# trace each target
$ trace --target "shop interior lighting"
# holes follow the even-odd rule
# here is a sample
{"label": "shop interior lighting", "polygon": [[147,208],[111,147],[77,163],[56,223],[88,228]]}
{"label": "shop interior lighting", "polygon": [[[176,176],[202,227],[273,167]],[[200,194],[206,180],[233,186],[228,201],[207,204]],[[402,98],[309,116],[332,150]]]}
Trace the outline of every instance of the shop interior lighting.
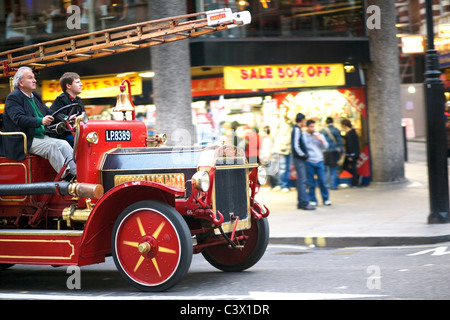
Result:
{"label": "shop interior lighting", "polygon": [[260,0],[260,2],[265,10],[266,9],[268,8],[268,3],[270,3],[270,0]]}
{"label": "shop interior lighting", "polygon": [[148,71],[150,72],[145,72],[139,73],[139,76],[143,78],[153,78],[155,75],[156,74],[152,71]]}
{"label": "shop interior lighting", "polygon": [[350,64],[345,64],[344,67],[344,69],[346,73],[350,73],[355,71],[355,66]]}
{"label": "shop interior lighting", "polygon": [[125,73],[117,74],[116,77],[123,78],[129,75],[135,74],[135,72],[127,72]]}

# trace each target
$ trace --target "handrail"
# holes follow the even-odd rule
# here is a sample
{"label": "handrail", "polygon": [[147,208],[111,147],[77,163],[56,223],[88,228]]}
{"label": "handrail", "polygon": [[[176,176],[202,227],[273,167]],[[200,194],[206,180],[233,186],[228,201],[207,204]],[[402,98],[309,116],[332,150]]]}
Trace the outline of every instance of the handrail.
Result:
{"label": "handrail", "polygon": [[27,155],[27,139],[26,135],[22,132],[4,132],[0,131],[0,135],[22,135],[24,140],[24,154]]}

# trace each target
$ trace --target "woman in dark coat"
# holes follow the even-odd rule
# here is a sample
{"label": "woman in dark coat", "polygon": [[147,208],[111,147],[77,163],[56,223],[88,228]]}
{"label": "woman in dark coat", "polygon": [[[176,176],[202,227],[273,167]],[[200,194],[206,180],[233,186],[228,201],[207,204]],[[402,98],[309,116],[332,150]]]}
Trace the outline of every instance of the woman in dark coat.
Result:
{"label": "woman in dark coat", "polygon": [[352,177],[351,183],[353,188],[359,184],[359,176],[357,173],[357,162],[359,155],[360,151],[359,144],[359,138],[354,128],[353,130],[350,120],[344,118],[341,122],[342,129],[346,131],[344,138],[345,155],[345,159],[343,169],[351,173]]}

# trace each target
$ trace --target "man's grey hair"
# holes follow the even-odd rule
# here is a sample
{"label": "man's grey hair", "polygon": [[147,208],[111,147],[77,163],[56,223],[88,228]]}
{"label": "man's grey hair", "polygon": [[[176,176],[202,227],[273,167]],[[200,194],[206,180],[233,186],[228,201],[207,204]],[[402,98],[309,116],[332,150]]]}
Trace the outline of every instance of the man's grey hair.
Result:
{"label": "man's grey hair", "polygon": [[16,73],[13,78],[13,86],[14,88],[18,88],[19,86],[19,81],[23,79],[23,72],[24,70],[28,70],[32,72],[32,69],[29,67],[23,66],[25,67],[20,67]]}

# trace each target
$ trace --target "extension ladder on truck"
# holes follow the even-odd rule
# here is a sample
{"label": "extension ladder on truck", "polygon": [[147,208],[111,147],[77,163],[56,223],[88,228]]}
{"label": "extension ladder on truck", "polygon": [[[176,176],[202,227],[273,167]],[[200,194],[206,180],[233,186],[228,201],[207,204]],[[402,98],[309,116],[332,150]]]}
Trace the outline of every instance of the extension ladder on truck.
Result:
{"label": "extension ladder on truck", "polygon": [[13,75],[20,66],[28,66],[37,69],[69,63],[77,62],[123,52],[190,38],[235,27],[241,25],[250,23],[251,17],[248,11],[232,13],[230,8],[221,9],[154,20],[88,33],[53,40],[2,52],[0,52],[0,74],[4,77]]}

